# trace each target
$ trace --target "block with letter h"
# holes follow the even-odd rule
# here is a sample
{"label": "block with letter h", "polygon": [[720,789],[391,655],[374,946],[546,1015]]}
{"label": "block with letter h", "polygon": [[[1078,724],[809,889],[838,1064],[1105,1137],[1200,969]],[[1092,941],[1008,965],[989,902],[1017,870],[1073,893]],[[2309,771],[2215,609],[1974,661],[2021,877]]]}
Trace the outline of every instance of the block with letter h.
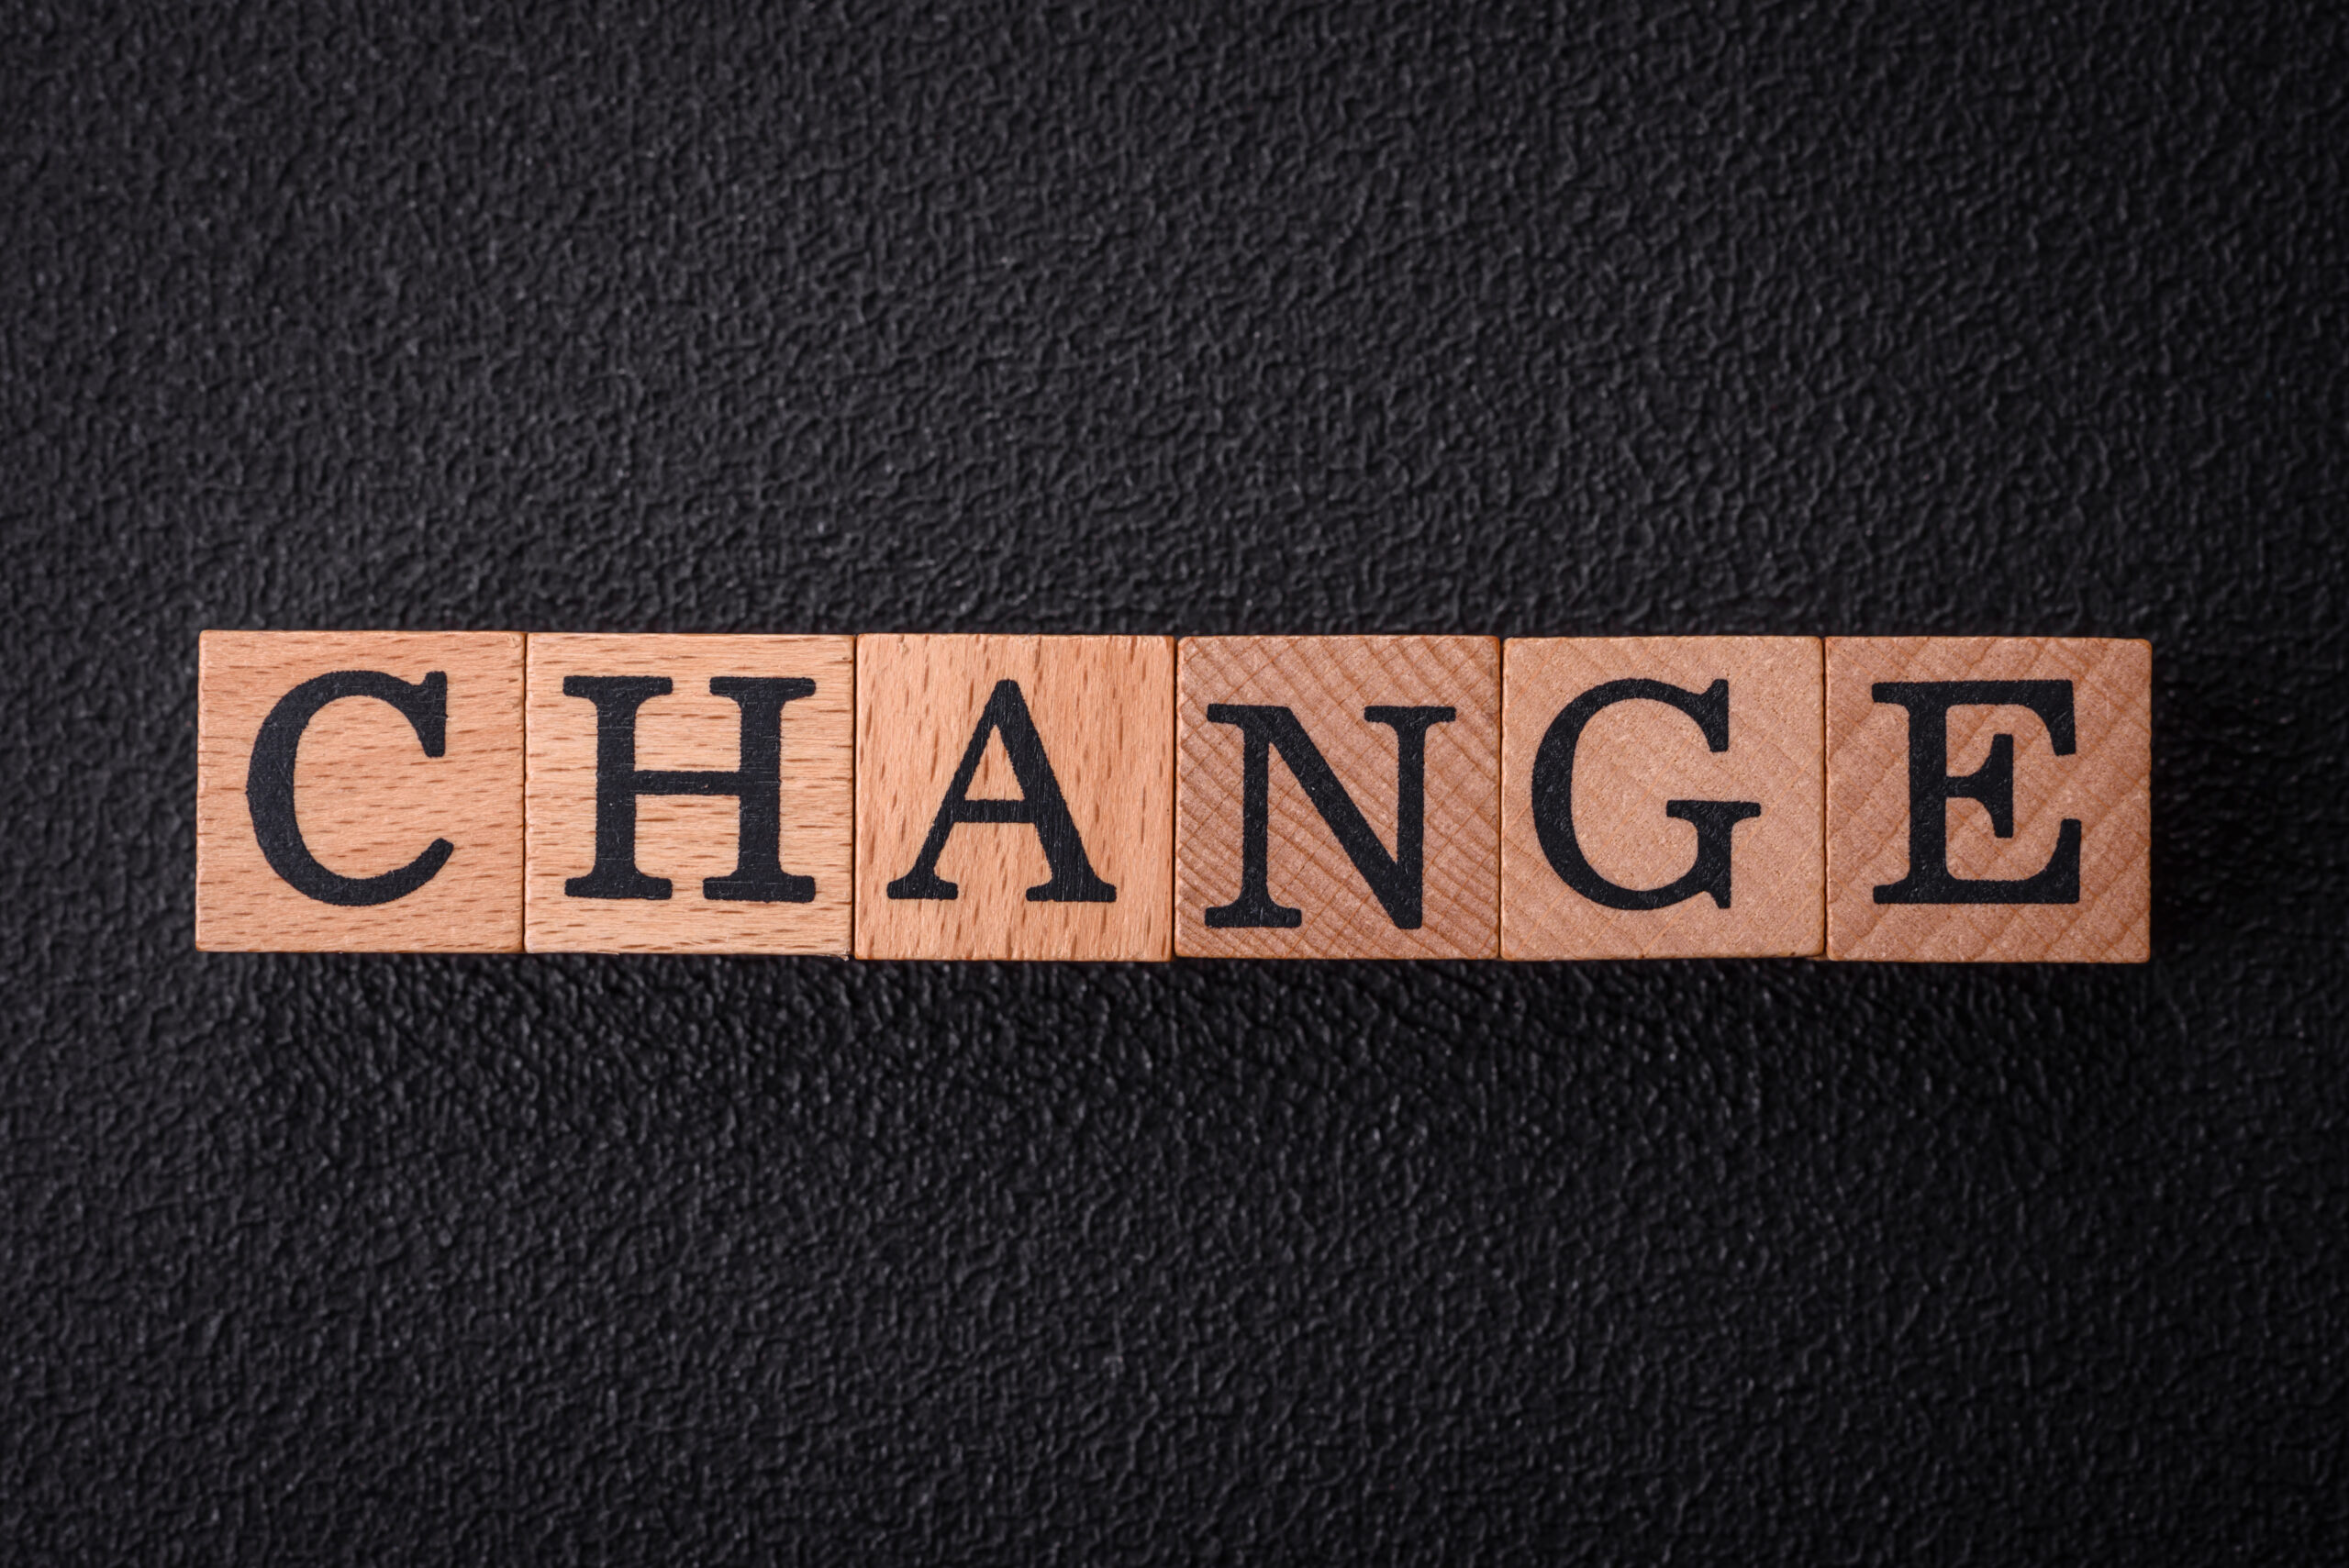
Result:
{"label": "block with letter h", "polygon": [[527,943],[531,951],[750,952],[846,955],[851,944],[853,641],[847,636],[551,634],[529,638]]}

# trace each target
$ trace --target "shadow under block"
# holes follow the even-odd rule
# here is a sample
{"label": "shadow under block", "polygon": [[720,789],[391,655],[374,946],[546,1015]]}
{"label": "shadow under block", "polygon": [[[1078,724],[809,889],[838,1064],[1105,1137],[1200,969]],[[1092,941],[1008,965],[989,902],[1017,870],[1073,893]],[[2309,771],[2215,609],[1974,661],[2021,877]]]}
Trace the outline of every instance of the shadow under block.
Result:
{"label": "shadow under block", "polygon": [[708,952],[846,955],[851,939],[853,642],[848,636],[534,634],[529,638],[527,945],[531,951]]}
{"label": "shadow under block", "polygon": [[1168,638],[885,635],[858,638],[857,957],[874,959],[1163,961],[1170,957],[1174,656]]}
{"label": "shadow under block", "polygon": [[2144,640],[2012,638],[1839,638],[1827,639],[1829,957],[1840,960],[2143,962],[2149,956],[2151,648]]}
{"label": "shadow under block", "polygon": [[1514,639],[1506,644],[1502,797],[1502,955],[1513,960],[1818,955],[1823,948],[1823,797],[1821,642],[1799,637],[1661,637],[1655,638]]}
{"label": "shadow under block", "polygon": [[195,946],[207,951],[509,951],[520,948],[522,921],[523,642],[521,633],[204,631],[200,636]]}
{"label": "shadow under block", "polygon": [[1497,950],[1499,646],[1496,639],[1470,636],[1187,638],[1180,646],[1175,944],[1183,957],[1323,958],[1492,958]]}

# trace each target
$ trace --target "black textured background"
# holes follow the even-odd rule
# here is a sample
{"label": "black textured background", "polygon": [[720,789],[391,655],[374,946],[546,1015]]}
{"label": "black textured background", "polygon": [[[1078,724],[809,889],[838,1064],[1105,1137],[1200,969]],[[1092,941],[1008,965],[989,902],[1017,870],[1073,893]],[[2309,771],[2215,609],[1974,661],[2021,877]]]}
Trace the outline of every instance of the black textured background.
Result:
{"label": "black textured background", "polygon": [[[10,1562],[933,1561],[2312,1562],[2343,1551],[2349,1515],[2349,941],[2343,941],[2349,76],[2341,8],[1821,6],[1574,9],[835,6],[751,19],[377,5],[292,12],[0,7],[0,500],[6,522],[0,1125],[0,1546]],[[191,950],[194,654],[200,628],[2031,632],[2149,636],[2156,645],[2155,962],[2126,971],[1808,964],[926,966],[766,961],[202,956]]]}

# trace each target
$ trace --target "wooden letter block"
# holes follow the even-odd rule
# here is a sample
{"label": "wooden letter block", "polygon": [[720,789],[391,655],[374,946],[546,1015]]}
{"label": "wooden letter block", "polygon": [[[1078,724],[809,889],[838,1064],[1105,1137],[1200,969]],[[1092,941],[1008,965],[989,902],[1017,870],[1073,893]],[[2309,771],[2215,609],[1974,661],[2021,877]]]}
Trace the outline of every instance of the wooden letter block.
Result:
{"label": "wooden letter block", "polygon": [[1489,958],[1497,951],[1499,647],[1496,639],[1469,636],[1191,638],[1180,645],[1176,948],[1184,957]]}
{"label": "wooden letter block", "polygon": [[1174,663],[1171,639],[1148,637],[868,635],[858,638],[857,956],[871,959],[1165,961],[1170,952]]}
{"label": "wooden letter block", "polygon": [[200,637],[195,945],[208,951],[516,951],[521,944],[524,639],[518,633],[301,632],[204,631]]}
{"label": "wooden letter block", "polygon": [[845,953],[851,940],[853,642],[848,636],[532,634],[529,648],[529,850],[527,944],[531,951]]}
{"label": "wooden letter block", "polygon": [[1502,808],[1502,953],[1509,959],[1631,959],[1712,956],[1812,956],[1821,951],[1823,933],[1821,643],[1798,636],[1514,639],[1507,644]]}
{"label": "wooden letter block", "polygon": [[1829,957],[1843,960],[2143,962],[2149,956],[2151,646],[2143,640],[2013,638],[1839,638],[1827,640]]}

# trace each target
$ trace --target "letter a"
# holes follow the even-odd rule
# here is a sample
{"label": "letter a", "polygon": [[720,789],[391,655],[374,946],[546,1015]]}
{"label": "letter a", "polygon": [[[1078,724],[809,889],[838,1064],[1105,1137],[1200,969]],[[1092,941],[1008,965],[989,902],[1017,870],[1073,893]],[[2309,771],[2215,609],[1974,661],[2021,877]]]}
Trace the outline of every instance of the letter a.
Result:
{"label": "letter a", "polygon": [[[886,885],[889,899],[957,899],[959,886],[938,876],[937,862],[956,826],[965,823],[1020,824],[1034,828],[1052,874],[1047,882],[1026,890],[1030,902],[1115,903],[1118,890],[1095,873],[1017,681],[996,682],[912,869]],[[999,734],[1022,795],[1018,799],[972,798],[968,792],[992,734]]]}

